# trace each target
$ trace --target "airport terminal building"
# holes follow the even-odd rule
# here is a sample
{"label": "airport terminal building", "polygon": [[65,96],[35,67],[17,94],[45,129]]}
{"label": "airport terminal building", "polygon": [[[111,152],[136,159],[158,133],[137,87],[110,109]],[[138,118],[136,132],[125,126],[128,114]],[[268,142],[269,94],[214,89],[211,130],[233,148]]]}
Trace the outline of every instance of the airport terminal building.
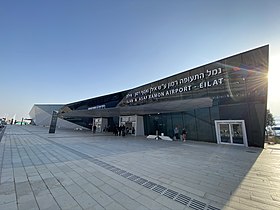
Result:
{"label": "airport terminal building", "polygon": [[145,85],[128,90],[64,105],[59,111],[60,118],[84,127],[91,128],[95,126],[98,132],[102,132],[105,128],[109,130],[116,126],[124,125],[132,135],[154,135],[157,133],[173,138],[174,134],[174,128],[178,127],[180,133],[184,127],[187,132],[187,139],[191,140],[227,144],[262,147],[264,146],[267,100],[268,78],[267,79],[268,68],[269,46],[267,45],[249,51],[216,61]]}

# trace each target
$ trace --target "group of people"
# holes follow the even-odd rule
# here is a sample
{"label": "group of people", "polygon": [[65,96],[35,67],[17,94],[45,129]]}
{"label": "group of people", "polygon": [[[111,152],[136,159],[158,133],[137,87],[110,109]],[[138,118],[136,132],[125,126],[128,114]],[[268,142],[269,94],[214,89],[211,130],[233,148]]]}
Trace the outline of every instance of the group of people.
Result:
{"label": "group of people", "polygon": [[115,136],[125,136],[126,134],[126,129],[124,125],[120,126],[114,126],[113,132]]}
{"label": "group of people", "polygon": [[122,126],[114,126],[113,132],[115,136],[124,136],[128,134],[134,134],[135,132],[135,130],[133,126],[131,129],[129,127],[125,127],[125,125],[120,125]]}
{"label": "group of people", "polygon": [[[181,139],[180,136],[178,127],[176,126],[174,129],[174,140],[179,141]],[[181,133],[182,137],[182,141],[185,142],[187,137],[187,132],[185,128],[183,128]]]}

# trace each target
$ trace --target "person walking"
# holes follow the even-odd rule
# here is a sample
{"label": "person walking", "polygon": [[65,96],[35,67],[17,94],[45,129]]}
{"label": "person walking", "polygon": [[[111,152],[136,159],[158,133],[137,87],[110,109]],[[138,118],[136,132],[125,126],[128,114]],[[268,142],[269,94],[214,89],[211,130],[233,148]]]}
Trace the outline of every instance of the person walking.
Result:
{"label": "person walking", "polygon": [[179,130],[177,126],[174,128],[174,137],[176,138],[174,138],[177,142],[179,139]]}
{"label": "person walking", "polygon": [[182,134],[183,142],[185,142],[186,141],[187,133],[186,129],[184,128],[183,127]]}

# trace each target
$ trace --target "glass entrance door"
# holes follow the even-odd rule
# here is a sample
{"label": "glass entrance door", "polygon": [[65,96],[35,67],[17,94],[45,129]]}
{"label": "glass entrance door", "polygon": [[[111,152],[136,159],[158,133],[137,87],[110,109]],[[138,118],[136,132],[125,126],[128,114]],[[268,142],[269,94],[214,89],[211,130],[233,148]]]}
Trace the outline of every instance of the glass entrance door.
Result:
{"label": "glass entrance door", "polygon": [[220,130],[220,134],[221,142],[226,143],[230,143],[231,141],[230,129],[230,125],[228,124],[219,124],[220,128],[219,126]]}
{"label": "glass entrance door", "polygon": [[245,126],[245,122],[242,120],[227,120],[221,121],[217,120],[216,122],[215,120],[216,131],[217,139],[217,143],[222,144],[231,144],[248,146],[247,144],[247,140]]}
{"label": "glass entrance door", "polygon": [[231,134],[232,138],[232,143],[235,144],[244,144],[244,139],[242,129],[242,124],[240,123],[235,123],[233,124],[229,124],[231,125],[232,135]]}

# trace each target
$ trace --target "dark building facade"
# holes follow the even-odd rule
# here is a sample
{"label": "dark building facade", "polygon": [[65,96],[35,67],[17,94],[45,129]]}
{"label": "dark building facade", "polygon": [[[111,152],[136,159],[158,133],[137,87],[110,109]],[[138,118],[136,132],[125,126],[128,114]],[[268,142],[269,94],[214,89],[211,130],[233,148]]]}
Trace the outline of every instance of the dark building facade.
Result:
{"label": "dark building facade", "polygon": [[73,103],[65,105],[60,111],[60,117],[82,126],[90,128],[94,125],[98,125],[101,132],[104,127],[111,128],[115,126],[124,125],[130,129],[134,129],[133,135],[147,135],[159,133],[173,138],[174,134],[174,128],[177,127],[181,131],[185,128],[187,132],[187,139],[208,142],[260,147],[264,147],[268,79],[267,81],[269,45],[267,45],[214,62],[147,84],[133,89]]}

